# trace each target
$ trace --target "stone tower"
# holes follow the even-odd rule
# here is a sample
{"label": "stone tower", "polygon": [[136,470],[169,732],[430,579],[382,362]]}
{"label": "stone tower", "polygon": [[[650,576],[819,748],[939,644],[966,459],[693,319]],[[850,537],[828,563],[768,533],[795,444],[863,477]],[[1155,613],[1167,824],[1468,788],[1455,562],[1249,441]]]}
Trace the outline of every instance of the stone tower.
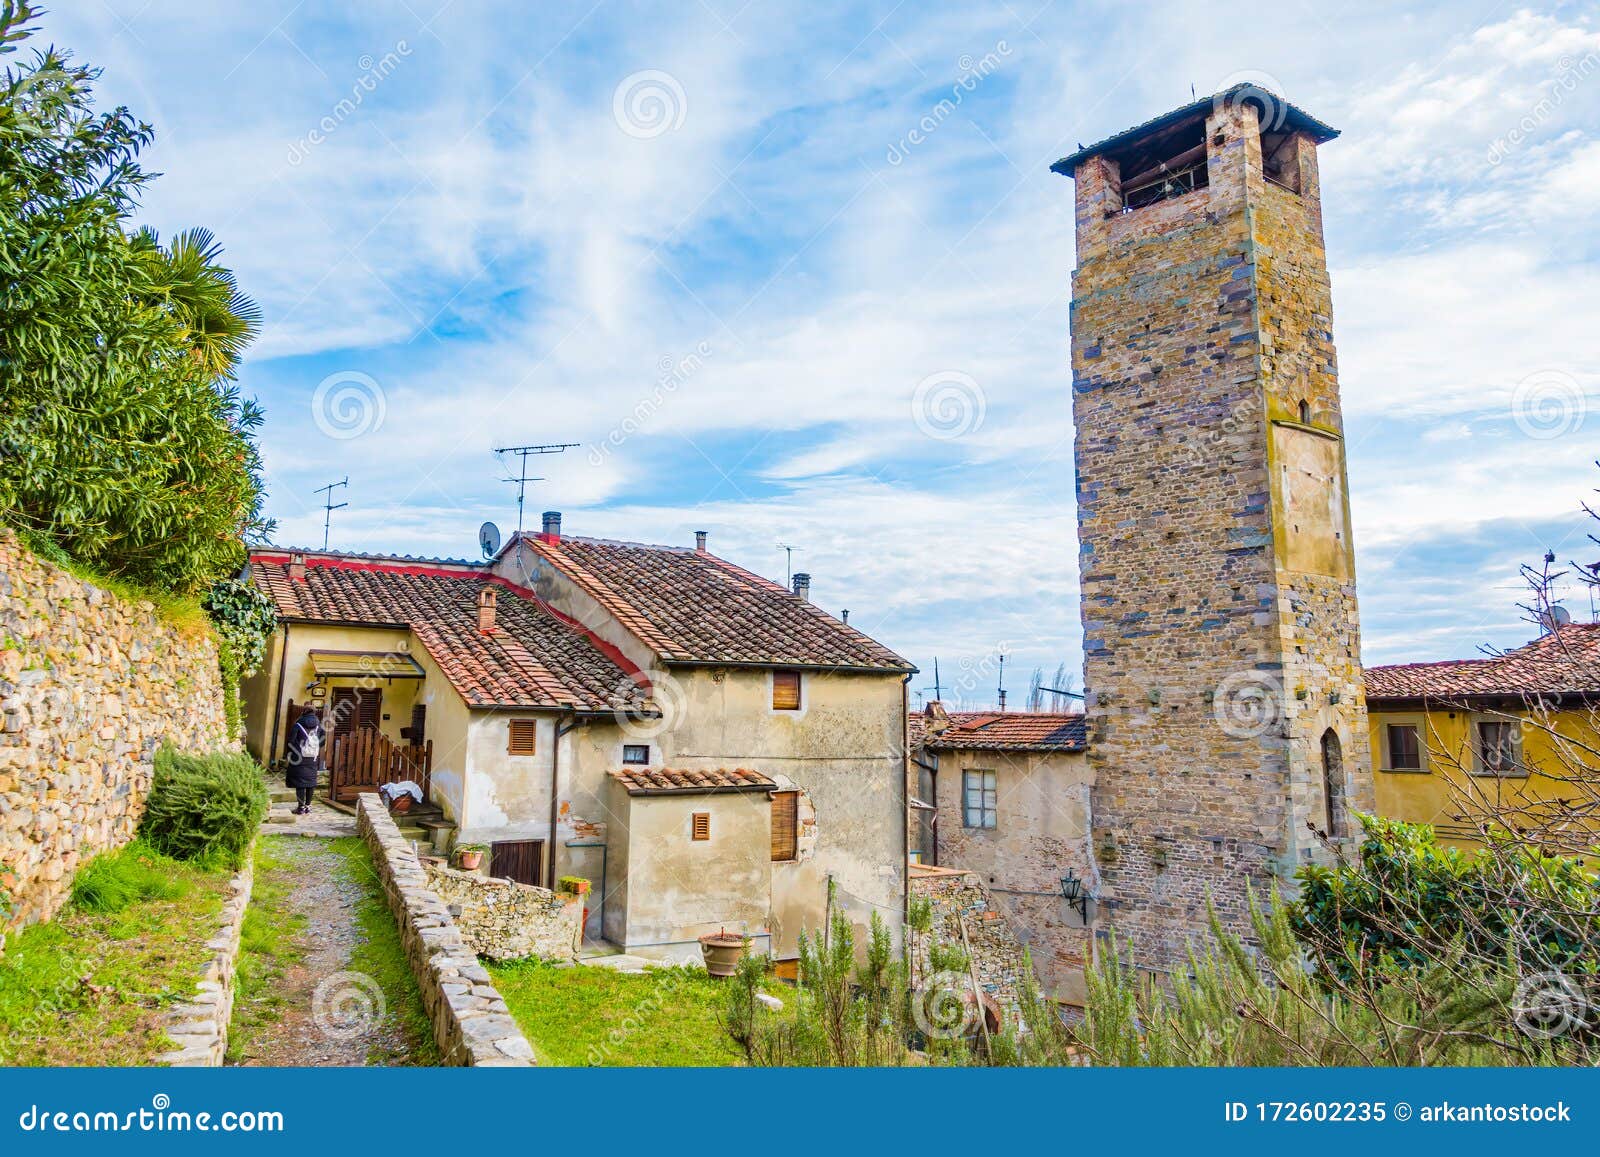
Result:
{"label": "stone tower", "polygon": [[1314,829],[1348,840],[1355,810],[1373,809],[1342,430],[1315,148],[1337,132],[1269,93],[1241,85],[1079,151],[1053,167],[1075,180],[1077,267],[1073,280],[1072,355],[1079,534],[1095,843],[1100,870],[1097,927],[1129,940],[1136,965],[1160,971],[1182,964],[1187,941],[1206,930],[1208,894],[1226,925],[1249,936],[1247,890],[1291,889],[1294,868],[1328,853]]}

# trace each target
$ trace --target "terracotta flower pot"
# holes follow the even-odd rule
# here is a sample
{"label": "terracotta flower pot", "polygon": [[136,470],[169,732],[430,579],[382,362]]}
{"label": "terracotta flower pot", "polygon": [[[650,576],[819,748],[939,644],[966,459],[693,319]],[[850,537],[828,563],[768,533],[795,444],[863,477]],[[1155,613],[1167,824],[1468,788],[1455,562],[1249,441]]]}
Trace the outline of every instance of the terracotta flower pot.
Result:
{"label": "terracotta flower pot", "polygon": [[744,952],[744,938],[738,934],[731,934],[723,930],[718,933],[701,936],[699,940],[708,974],[716,978],[726,978],[733,975]]}
{"label": "terracotta flower pot", "polygon": [[464,871],[475,871],[481,866],[483,853],[479,851],[463,851],[458,854],[458,866]]}

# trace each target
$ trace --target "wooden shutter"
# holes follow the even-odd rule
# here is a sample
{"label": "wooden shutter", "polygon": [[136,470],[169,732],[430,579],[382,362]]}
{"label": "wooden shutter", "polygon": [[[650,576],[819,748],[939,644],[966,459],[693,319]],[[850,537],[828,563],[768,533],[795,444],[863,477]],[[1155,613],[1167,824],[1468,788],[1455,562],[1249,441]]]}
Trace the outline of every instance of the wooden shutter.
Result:
{"label": "wooden shutter", "polygon": [[507,878],[516,882],[536,886],[543,886],[544,841],[540,840],[494,842],[491,847],[490,874],[497,878]]}
{"label": "wooden shutter", "polygon": [[359,689],[357,694],[356,726],[364,728],[379,729],[381,721],[381,707],[382,693],[380,689]]}
{"label": "wooden shutter", "polygon": [[426,704],[415,704],[412,709],[409,727],[405,729],[404,736],[411,745],[419,745],[423,743],[425,737],[426,723]]}
{"label": "wooden shutter", "polygon": [[798,817],[797,812],[798,792],[792,791],[774,792],[771,798],[771,861],[776,862],[787,862],[797,858],[797,835]]}
{"label": "wooden shutter", "polygon": [[508,753],[514,755],[534,755],[536,751],[536,738],[537,724],[535,720],[513,720],[509,722],[508,735]]}
{"label": "wooden shutter", "polygon": [[773,685],[772,706],[773,710],[798,710],[801,705],[801,680],[800,673],[796,671],[774,671],[773,676]]}
{"label": "wooden shutter", "polygon": [[711,818],[709,813],[703,812],[692,813],[692,841],[706,841],[710,839],[711,827]]}

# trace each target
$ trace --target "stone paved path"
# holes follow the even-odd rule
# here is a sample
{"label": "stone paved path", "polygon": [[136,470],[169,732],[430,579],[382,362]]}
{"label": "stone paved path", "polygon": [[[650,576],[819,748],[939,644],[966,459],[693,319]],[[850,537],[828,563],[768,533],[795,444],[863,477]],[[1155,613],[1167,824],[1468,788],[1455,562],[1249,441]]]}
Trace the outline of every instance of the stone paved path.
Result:
{"label": "stone paved path", "polygon": [[[274,800],[262,827],[262,834],[273,835],[293,834],[328,837],[356,835],[355,816],[329,806],[320,796],[313,801],[310,815],[298,816],[293,814],[294,803],[292,797],[287,800]],[[275,795],[287,795],[280,780],[268,784]]]}
{"label": "stone paved path", "polygon": [[[236,1062],[248,1066],[355,1066],[406,1063],[408,1048],[404,1034],[391,1019],[372,1013],[383,1006],[377,982],[349,971],[352,951],[363,940],[356,909],[368,892],[339,850],[322,839],[274,841],[275,866],[257,873],[257,898],[266,895],[264,915],[281,919],[298,912],[306,922],[298,938],[300,950],[272,987],[282,999],[276,1020],[255,1028],[247,1040],[248,1054]],[[269,823],[263,831],[282,834],[291,828]],[[330,814],[353,823],[350,818],[325,807]],[[316,815],[291,819],[316,821]]]}

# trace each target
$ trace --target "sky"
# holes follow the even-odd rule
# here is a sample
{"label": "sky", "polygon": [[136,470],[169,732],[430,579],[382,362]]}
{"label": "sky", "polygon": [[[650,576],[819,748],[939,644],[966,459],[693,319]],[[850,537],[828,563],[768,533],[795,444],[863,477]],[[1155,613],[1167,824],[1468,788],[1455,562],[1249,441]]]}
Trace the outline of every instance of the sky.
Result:
{"label": "sky", "polygon": [[[1082,670],[1068,360],[1073,186],[1048,165],[1074,149],[1241,80],[1272,89],[1343,132],[1320,150],[1324,209],[1346,427],[1365,659],[1369,664],[1469,656],[1527,640],[1519,565],[1600,557],[1583,504],[1600,484],[1600,263],[1600,16],[1593,5],[1283,3],[1224,11],[1212,5],[1080,3],[844,4],[725,0],[655,5],[389,0],[348,4],[73,0],[43,18],[43,36],[104,70],[97,92],[157,127],[142,218],[166,235],[197,224],[213,229],[266,322],[239,378],[268,411],[262,442],[278,543],[320,546],[324,514],[316,487],[348,477],[329,534],[333,548],[475,558],[480,522],[516,527],[516,493],[493,449],[526,442],[578,444],[534,461],[525,520],[558,508],[568,533],[690,546],[703,528],[715,553],[784,582],[788,543],[817,600],[919,665],[914,694],[931,696],[936,656],[947,701],[987,705],[1004,655],[1013,705],[1032,668]],[[1589,592],[1567,584],[1573,616],[1591,618]]]}

